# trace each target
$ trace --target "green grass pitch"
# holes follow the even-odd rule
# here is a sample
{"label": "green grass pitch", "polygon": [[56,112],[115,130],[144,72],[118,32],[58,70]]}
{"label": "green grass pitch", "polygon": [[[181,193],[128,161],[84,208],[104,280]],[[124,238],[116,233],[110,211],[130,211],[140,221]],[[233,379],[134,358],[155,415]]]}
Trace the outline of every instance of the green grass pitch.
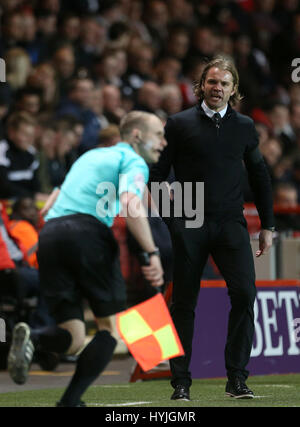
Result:
{"label": "green grass pitch", "polygon": [[[285,375],[253,376],[247,382],[248,386],[255,392],[255,398],[250,400],[239,400],[225,396],[225,379],[218,379],[194,380],[191,390],[191,402],[175,402],[170,400],[171,388],[168,380],[158,380],[116,385],[91,386],[83,397],[88,406],[93,407],[171,407],[175,408],[186,407],[280,407],[300,407],[300,374]],[[0,393],[0,407],[52,407],[59,400],[64,389],[47,389],[4,393]]]}

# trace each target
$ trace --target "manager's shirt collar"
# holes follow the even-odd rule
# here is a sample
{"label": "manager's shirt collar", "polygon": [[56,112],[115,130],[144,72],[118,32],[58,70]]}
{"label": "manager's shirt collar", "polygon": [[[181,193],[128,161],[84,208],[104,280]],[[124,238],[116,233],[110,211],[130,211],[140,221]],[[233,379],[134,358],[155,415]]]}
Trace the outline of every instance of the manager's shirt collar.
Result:
{"label": "manager's shirt collar", "polygon": [[[204,100],[203,99],[201,106],[205,113],[208,117],[212,118],[216,111],[210,109],[206,104]],[[226,104],[226,106],[218,113],[221,115],[222,119],[226,113],[228,104]]]}

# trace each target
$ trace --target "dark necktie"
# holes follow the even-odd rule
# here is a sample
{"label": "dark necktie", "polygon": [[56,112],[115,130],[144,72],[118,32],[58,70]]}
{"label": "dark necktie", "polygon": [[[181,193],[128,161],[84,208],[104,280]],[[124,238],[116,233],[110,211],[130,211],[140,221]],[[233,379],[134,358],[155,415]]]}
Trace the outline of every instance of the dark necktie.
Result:
{"label": "dark necktie", "polygon": [[220,126],[221,121],[221,117],[220,113],[215,113],[212,117],[212,119],[216,127],[219,128]]}

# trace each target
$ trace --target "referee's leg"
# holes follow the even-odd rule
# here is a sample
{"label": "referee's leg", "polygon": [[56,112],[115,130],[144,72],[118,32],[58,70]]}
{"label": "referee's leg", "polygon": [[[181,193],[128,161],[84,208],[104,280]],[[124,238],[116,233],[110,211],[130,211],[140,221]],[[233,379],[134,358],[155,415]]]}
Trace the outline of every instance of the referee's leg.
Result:
{"label": "referee's leg", "polygon": [[226,282],[231,303],[231,310],[229,315],[228,332],[225,350],[225,362],[228,379],[239,377],[244,380],[247,379],[249,373],[246,367],[249,361],[253,341],[254,331],[254,305],[256,294],[254,261],[248,232],[245,225],[240,221],[232,221],[223,225],[218,236],[217,242],[212,251],[212,255],[214,260]]}

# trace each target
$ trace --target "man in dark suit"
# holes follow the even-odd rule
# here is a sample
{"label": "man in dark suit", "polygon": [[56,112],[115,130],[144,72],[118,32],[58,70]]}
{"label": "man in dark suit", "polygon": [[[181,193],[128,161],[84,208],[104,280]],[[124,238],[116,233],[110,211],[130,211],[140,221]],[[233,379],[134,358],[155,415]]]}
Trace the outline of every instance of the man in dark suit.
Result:
{"label": "man in dark suit", "polygon": [[[272,246],[272,234],[274,223],[272,201],[271,182],[263,159],[258,148],[258,139],[252,119],[235,111],[231,106],[241,99],[238,89],[239,77],[233,63],[229,60],[222,57],[216,57],[207,64],[199,81],[195,86],[195,93],[199,100],[197,105],[168,118],[165,131],[168,145],[164,150],[159,162],[151,169],[150,182],[165,182],[173,165],[176,179],[182,186],[189,181],[195,187],[198,182],[204,182],[204,220],[202,225],[188,229],[187,214],[176,218],[176,208],[168,221],[172,237],[174,256],[174,283],[171,311],[174,322],[185,351],[185,355],[171,360],[172,379],[171,383],[174,389],[171,399],[178,400],[190,400],[189,389],[192,382],[189,367],[191,357],[194,321],[194,312],[197,302],[201,276],[209,254],[211,254],[226,282],[231,303],[225,352],[225,362],[228,379],[226,386],[226,394],[238,398],[253,398],[253,393],[245,383],[249,373],[246,369],[250,356],[254,332],[254,322],[253,307],[256,294],[254,265],[247,225],[243,212],[242,178],[245,164],[260,217],[262,228],[259,238],[260,247],[255,256],[262,256]],[[198,206],[195,191],[190,201],[193,206]],[[183,190],[183,199],[186,204],[188,195]]]}

